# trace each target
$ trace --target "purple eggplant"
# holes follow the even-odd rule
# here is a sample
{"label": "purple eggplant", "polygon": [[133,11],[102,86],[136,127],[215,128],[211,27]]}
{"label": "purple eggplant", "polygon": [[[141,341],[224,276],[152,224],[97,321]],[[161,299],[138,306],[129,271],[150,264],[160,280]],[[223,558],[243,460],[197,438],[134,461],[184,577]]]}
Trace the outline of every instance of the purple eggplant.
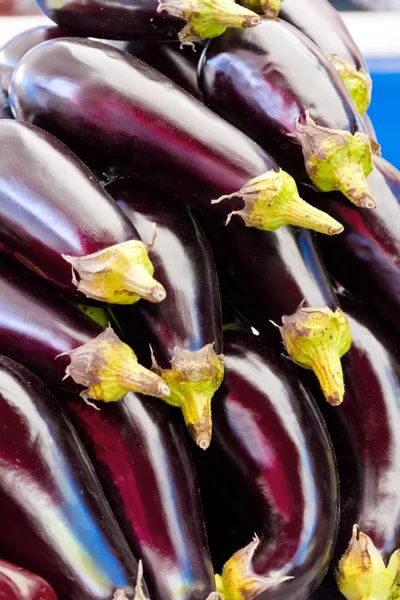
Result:
{"label": "purple eggplant", "polygon": [[5,95],[0,91],[0,119],[12,119],[13,117],[8,101]]}
{"label": "purple eggplant", "polygon": [[[38,376],[52,389],[63,387],[80,392],[83,384],[87,389],[81,395],[108,401],[119,400],[129,391],[139,391],[163,397],[168,395],[168,388],[158,376],[139,365],[133,351],[119,340],[109,327],[105,330],[64,299],[56,292],[50,289],[39,278],[4,256],[0,256],[0,353],[24,365]],[[65,374],[71,375],[65,380]]]}
{"label": "purple eggplant", "polygon": [[[152,251],[156,273],[167,292],[167,299],[154,310],[138,306],[138,310],[128,310],[134,307],[121,307],[113,311],[128,341],[143,362],[149,358],[148,344],[152,346],[154,369],[167,381],[171,394],[168,401],[180,407],[191,435],[198,445],[205,449],[209,446],[211,434],[211,398],[223,379],[222,334],[221,308],[218,279],[211,251],[207,241],[188,208],[182,204],[174,203],[159,191],[128,180],[117,180],[109,185],[106,189],[142,236],[151,236],[155,224],[157,234]],[[147,348],[146,356],[140,356],[140,346]]]}
{"label": "purple eggplant", "polygon": [[[287,575],[295,578],[264,592],[259,599],[277,599],[306,600],[324,576],[331,560],[338,521],[338,485],[335,461],[330,443],[323,421],[312,397],[300,384],[284,359],[268,347],[256,336],[246,331],[229,330],[224,333],[224,346],[226,354],[226,381],[217,393],[214,402],[214,435],[209,449],[205,454],[198,451],[195,457],[211,550],[215,567],[219,570],[232,553],[249,542],[256,531],[260,538],[260,543],[254,554],[251,566],[255,574],[276,579]],[[240,580],[240,570],[234,575]]]}
{"label": "purple eggplant", "polygon": [[[262,229],[275,229],[286,223],[304,225],[330,234],[339,233],[342,227],[319,211],[315,213],[299,198],[294,180],[286,173],[258,146],[162,75],[138,59],[110,46],[90,41],[65,38],[46,42],[34,48],[24,57],[15,71],[10,86],[10,102],[17,117],[46,129],[61,139],[87,163],[114,175],[140,176],[143,181],[210,211],[219,211],[226,216],[236,208],[244,208],[240,213],[247,224]],[[220,199],[227,194],[244,198],[211,205],[211,201]]]}
{"label": "purple eggplant", "polygon": [[57,600],[55,592],[44,579],[32,573],[14,565],[4,560],[0,559],[0,600]]}
{"label": "purple eggplant", "polygon": [[400,236],[397,225],[400,221],[400,173],[391,165],[382,159],[376,157],[374,170],[367,180],[377,200],[377,208],[372,211],[360,211],[343,201],[340,194],[318,194],[309,188],[302,190],[307,200],[319,206],[323,205],[331,215],[343,222],[345,227],[338,244],[325,243],[325,236],[320,236],[319,241],[328,270],[341,285],[355,296],[371,306],[379,314],[383,313],[385,318],[389,319],[392,327],[399,328],[400,292]]}
{"label": "purple eggplant", "polygon": [[36,377],[24,368],[8,359],[0,357],[0,417],[2,428],[0,447],[1,468],[0,473],[0,550],[1,556],[45,578],[53,587],[59,600],[110,600],[119,588],[132,599],[137,575],[137,564],[114,518],[86,453],[70,423],[57,402]]}
{"label": "purple eggplant", "polygon": [[48,40],[67,35],[67,33],[54,25],[41,25],[36,27],[26,30],[12,38],[5,45],[0,48],[0,88],[7,97],[8,93],[8,86],[13,72],[18,63],[28,51],[40,43]]}
{"label": "purple eggplant", "polygon": [[114,514],[133,553],[142,559],[151,598],[155,600],[204,600],[215,589],[215,585],[194,469],[185,441],[179,417],[172,408],[158,401],[129,393],[120,403],[104,406],[98,411],[86,405],[76,396],[62,396],[62,403],[86,448]]}
{"label": "purple eggplant", "polygon": [[0,164],[2,175],[0,179],[0,241],[3,249],[56,285],[63,291],[84,298],[89,298],[115,303],[135,303],[141,298],[157,303],[165,298],[165,290],[152,277],[154,270],[148,256],[148,247],[142,242],[133,226],[103,189],[86,166],[60,142],[46,132],[34,126],[14,121],[0,121]]}
{"label": "purple eggplant", "polygon": [[348,199],[360,206],[373,207],[374,201],[365,179],[372,170],[372,151],[378,152],[379,146],[359,130],[361,126],[356,110],[339,75],[329,60],[306,36],[283,20],[266,20],[252,32],[229,32],[221,38],[208,43],[201,60],[199,83],[206,105],[250,136],[275,157],[281,166],[300,179],[310,181],[322,191],[341,190]]}
{"label": "purple eggplant", "polygon": [[61,0],[38,0],[38,4],[45,14],[58,25],[71,31],[78,36],[120,40],[157,41],[170,41],[179,40],[188,43],[198,39],[221,35],[229,27],[254,27],[260,23],[259,15],[237,4],[232,0],[151,0],[100,0]]}

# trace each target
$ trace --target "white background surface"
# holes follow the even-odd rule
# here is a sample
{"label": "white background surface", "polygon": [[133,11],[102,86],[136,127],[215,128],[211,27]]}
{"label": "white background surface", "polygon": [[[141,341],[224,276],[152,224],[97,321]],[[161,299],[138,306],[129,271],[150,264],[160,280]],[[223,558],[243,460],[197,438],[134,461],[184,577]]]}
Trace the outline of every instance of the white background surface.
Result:
{"label": "white background surface", "polygon": [[[367,58],[390,57],[400,57],[400,12],[344,12],[342,15],[349,29],[362,52]],[[0,45],[2,45],[9,39],[18,33],[28,28],[41,24],[50,22],[47,17],[0,17]]]}

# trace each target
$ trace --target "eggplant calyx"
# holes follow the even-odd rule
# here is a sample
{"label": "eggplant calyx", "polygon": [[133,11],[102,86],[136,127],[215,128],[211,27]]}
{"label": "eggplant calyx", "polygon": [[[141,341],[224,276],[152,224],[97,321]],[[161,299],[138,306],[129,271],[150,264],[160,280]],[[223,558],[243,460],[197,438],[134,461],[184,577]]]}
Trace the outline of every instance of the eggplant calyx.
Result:
{"label": "eggplant calyx", "polygon": [[271,578],[258,575],[253,571],[252,564],[252,560],[255,552],[259,544],[259,539],[256,535],[251,543],[238,551],[224,564],[221,575],[216,575],[216,584],[217,592],[226,600],[251,600],[266,590],[292,578],[290,577],[279,577]]}
{"label": "eggplant calyx", "polygon": [[245,205],[243,209],[234,211],[228,215],[226,223],[228,225],[233,215],[242,216],[246,226],[266,231],[274,231],[283,225],[293,225],[308,228],[329,235],[334,235],[343,231],[343,226],[337,221],[324,212],[317,209],[303,200],[299,195],[295,180],[283,170],[275,171],[271,170],[264,174],[251,180],[237,192],[224,196],[212,201],[212,205],[233,197],[239,197],[243,200]]}
{"label": "eggplant calyx", "polygon": [[335,54],[330,54],[329,58],[335,68],[338,72],[346,87],[360,115],[363,115],[367,110],[371,102],[372,84],[372,80],[368,73],[365,72],[361,69],[357,69],[355,65],[339,57]]}
{"label": "eggplant calyx", "polygon": [[164,399],[167,403],[181,408],[186,425],[191,436],[197,445],[205,451],[211,443],[212,427],[211,404],[213,395],[222,383],[224,372],[223,362],[225,358],[223,355],[217,355],[211,343],[196,351],[189,351],[176,347],[174,351],[174,356],[171,361],[171,369],[160,369],[152,353],[152,368],[162,379],[167,384],[171,394]]}
{"label": "eggplant calyx", "polygon": [[400,550],[395,551],[391,556],[388,566],[386,567],[381,555],[370,538],[359,530],[358,526],[354,524],[351,540],[345,553],[339,562],[336,574],[336,579],[339,590],[348,600],[393,600],[397,597],[400,581]]}
{"label": "eggplant calyx", "polygon": [[278,15],[280,10],[281,0],[242,0],[240,3],[250,10],[252,10],[255,12],[263,14],[266,18],[276,18]]}
{"label": "eggplant calyx", "polygon": [[313,370],[318,379],[326,400],[333,406],[341,404],[344,396],[344,384],[343,373],[340,359],[350,348],[352,340],[349,324],[342,310],[338,309],[334,312],[327,307],[319,308],[305,308],[301,305],[294,314],[282,317],[282,324],[279,328],[285,348],[289,356],[295,363],[304,368]]}
{"label": "eggplant calyx", "polygon": [[374,208],[376,204],[365,178],[373,171],[373,153],[379,155],[381,147],[364,133],[358,132],[353,135],[347,131],[337,130],[319,126],[312,119],[306,111],[306,124],[302,125],[297,119],[297,133],[291,135],[297,137],[301,145],[308,175],[316,187],[325,192],[340,190],[351,202],[360,207],[367,208]]}
{"label": "eggplant calyx", "polygon": [[95,253],[80,257],[76,256],[62,255],[65,260],[72,265],[72,282],[86,297],[115,304],[132,304],[143,298],[153,303],[157,303],[165,299],[166,295],[164,287],[153,278],[154,268],[148,256],[148,246],[138,240],[131,240],[111,246]]}
{"label": "eggplant calyx", "polygon": [[179,40],[183,43],[190,43],[205,38],[212,38],[223,34],[228,27],[242,28],[253,27],[261,23],[261,19],[257,14],[246,8],[237,4],[234,0],[159,0],[158,12],[166,11],[170,15],[187,21],[187,25],[182,30],[179,34]]}
{"label": "eggplant calyx", "polygon": [[77,383],[88,388],[80,394],[85,400],[89,398],[100,401],[107,402],[119,401],[130,391],[163,398],[169,395],[169,389],[165,382],[154,373],[138,363],[136,355],[130,347],[121,341],[109,325],[105,330],[94,339],[71,351],[63,353],[70,356],[70,363],[67,367],[65,378],[69,376]]}

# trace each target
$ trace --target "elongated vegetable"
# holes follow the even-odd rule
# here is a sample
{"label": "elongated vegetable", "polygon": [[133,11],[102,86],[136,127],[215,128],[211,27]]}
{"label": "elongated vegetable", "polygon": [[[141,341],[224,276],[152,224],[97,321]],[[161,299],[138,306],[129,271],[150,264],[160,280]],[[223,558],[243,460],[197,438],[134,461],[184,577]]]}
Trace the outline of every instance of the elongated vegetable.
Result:
{"label": "elongated vegetable", "polygon": [[274,333],[271,321],[279,326],[286,350],[290,357],[304,367],[313,369],[321,383],[328,402],[339,405],[343,397],[343,379],[339,359],[349,346],[350,340],[347,323],[340,311],[322,262],[309,232],[297,229],[286,228],[267,235],[242,228],[236,223],[226,228],[221,221],[201,219],[202,224],[211,242],[218,270],[222,292],[245,319],[272,342],[281,347],[280,336]]}
{"label": "elongated vegetable", "polygon": [[199,39],[221,35],[228,27],[253,27],[261,22],[259,16],[251,11],[238,5],[232,0],[159,0],[134,0],[130,2],[105,0],[98,1],[94,0],[64,0],[60,3],[55,0],[38,0],[39,6],[50,18],[60,26],[69,29],[79,36],[121,40],[169,41],[178,39],[182,42],[189,42]]}
{"label": "elongated vegetable", "polygon": [[13,72],[18,63],[29,50],[40,43],[52,39],[66,35],[66,32],[54,25],[40,25],[26,30],[15,36],[0,48],[0,88],[7,97],[8,93],[8,86]]}
{"label": "elongated vegetable", "polygon": [[[167,299],[159,306],[161,310],[129,310],[127,306],[114,311],[127,339],[135,350],[150,343],[153,353],[153,368],[167,383],[172,395],[166,400],[181,409],[189,431],[196,443],[204,449],[208,448],[211,437],[211,400],[223,377],[222,334],[221,309],[218,279],[211,250],[206,239],[187,207],[173,202],[159,191],[128,180],[117,180],[106,188],[142,236],[150,236],[155,223],[157,234],[153,249],[153,256],[157,276],[167,291]],[[140,358],[144,361],[150,357],[147,351],[145,356]]]}
{"label": "elongated vegetable", "polygon": [[165,298],[165,289],[152,278],[154,270],[148,256],[149,247],[144,244],[131,224],[81,161],[54,137],[34,126],[10,120],[2,120],[0,124],[0,166],[2,175],[0,181],[0,218],[2,223],[0,239],[3,249],[65,291],[83,298],[90,298],[115,303],[134,303],[142,297],[152,302],[159,302]]}
{"label": "elongated vegetable", "polygon": [[119,589],[129,595],[134,593],[137,565],[111,512],[89,460],[71,425],[57,402],[36,377],[16,363],[2,356],[0,363],[1,400],[0,411],[3,431],[0,442],[0,495],[1,501],[0,524],[0,551],[2,556],[42,576],[51,584],[60,600],[108,600]]}
{"label": "elongated vegetable", "polygon": [[155,600],[205,600],[215,586],[193,464],[186,445],[179,416],[172,408],[161,402],[129,393],[120,403],[104,406],[98,411],[82,403],[78,396],[66,395],[61,397],[64,406],[87,450],[111,507],[134,554],[142,559],[151,598]]}
{"label": "elongated vegetable", "polygon": [[[84,40],[62,39],[47,42],[38,46],[22,59],[14,73],[10,87],[11,104],[16,115],[53,133],[65,142],[87,162],[114,174],[139,175],[144,181],[155,184],[165,192],[183,198],[197,206],[227,215],[239,207],[247,225],[267,230],[274,229],[285,223],[295,223],[333,234],[341,231],[341,226],[320,212],[315,213],[299,198],[294,180],[280,170],[276,163],[254,143],[163,76],[137,59],[109,46]],[[212,208],[210,201],[242,189],[243,201],[224,202]]]}
{"label": "elongated vegetable", "polygon": [[4,560],[0,559],[0,598],[7,600],[57,600],[55,592],[45,580],[38,576],[32,573],[14,565]]}
{"label": "elongated vegetable", "polygon": [[376,204],[364,178],[373,170],[372,153],[380,148],[360,131],[356,111],[338,74],[330,62],[309,39],[283,20],[264,20],[254,32],[243,33],[229,32],[222,38],[209,42],[201,59],[200,72],[200,87],[207,105],[246,133],[272,154],[285,169],[299,178],[309,179],[322,191],[339,190],[357,206],[372,207]]}
{"label": "elongated vegetable", "polygon": [[[301,386],[285,361],[249,332],[230,330],[224,333],[224,346],[226,354],[226,382],[217,393],[214,403],[214,437],[207,453],[197,452],[195,456],[212,554],[217,570],[237,550],[249,542],[255,531],[260,537],[260,544],[250,546],[247,564],[242,566],[236,562],[233,572],[237,582],[245,582],[248,577],[243,578],[243,567],[248,566],[254,574],[275,579],[291,576],[295,578],[263,592],[262,599],[290,598],[294,600],[306,600],[318,584],[327,570],[332,554],[338,520],[338,486],[336,468],[331,446],[323,421],[313,400],[306,390]],[[222,590],[228,579],[227,573],[222,572],[222,579],[217,582]]]}
{"label": "elongated vegetable", "polygon": [[[64,299],[50,289],[38,278],[10,259],[0,256],[0,353],[23,364],[38,376],[51,388],[56,389],[64,387],[80,392],[85,385],[86,390],[81,392],[82,396],[107,401],[120,400],[130,389],[161,397],[168,395],[168,387],[158,376],[141,366],[132,350],[120,341],[110,328],[105,330]],[[65,380],[65,373],[71,376]]]}
{"label": "elongated vegetable", "polygon": [[9,104],[7,98],[4,96],[2,92],[0,92],[0,119],[11,119],[13,118]]}
{"label": "elongated vegetable", "polygon": [[400,220],[400,174],[394,167],[382,159],[376,157],[374,170],[368,179],[369,186],[377,200],[377,208],[373,211],[360,211],[343,202],[340,194],[321,195],[309,189],[302,190],[308,200],[327,209],[331,215],[346,225],[339,244],[327,244],[322,236],[318,239],[329,271],[336,280],[354,295],[370,305],[373,310],[389,319],[392,327],[399,328],[400,290],[400,264],[399,259],[400,237],[397,224]]}

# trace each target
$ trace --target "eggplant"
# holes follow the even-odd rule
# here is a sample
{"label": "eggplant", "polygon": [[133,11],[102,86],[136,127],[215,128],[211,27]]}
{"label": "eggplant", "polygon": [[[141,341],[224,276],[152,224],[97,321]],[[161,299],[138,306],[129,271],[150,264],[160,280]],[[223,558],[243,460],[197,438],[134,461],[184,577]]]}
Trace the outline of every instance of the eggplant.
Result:
{"label": "eggplant", "polygon": [[[247,224],[263,229],[275,229],[285,223],[303,225],[333,234],[342,231],[339,223],[327,219],[321,211],[315,213],[300,200],[294,180],[279,168],[273,159],[250,140],[167,79],[138,59],[107,45],[85,40],[63,38],[44,43],[34,48],[24,57],[15,71],[10,84],[10,99],[13,111],[17,117],[50,131],[75,151],[88,165],[95,163],[96,171],[102,168],[111,175],[140,176],[143,182],[153,184],[169,194],[196,205],[226,215],[246,204],[241,213]],[[211,201],[233,193],[245,199],[211,205]]]}
{"label": "eggplant", "polygon": [[342,78],[360,114],[364,114],[370,104],[372,84],[367,64],[360,50],[352,37],[339,13],[328,0],[285,0],[282,4],[279,15],[281,19],[289,23],[308,37],[338,67],[338,71]]}
{"label": "eggplant", "polygon": [[323,236],[319,236],[319,243],[329,272],[342,286],[371,307],[373,311],[383,315],[395,329],[399,330],[400,290],[400,262],[399,258],[400,240],[397,224],[400,220],[400,172],[381,158],[376,158],[374,170],[367,180],[377,200],[377,208],[372,211],[360,211],[342,201],[341,194],[319,194],[308,188],[302,190],[307,200],[327,209],[330,214],[345,224],[345,230],[341,235],[339,244],[326,244]]}
{"label": "eggplant", "polygon": [[100,0],[64,0],[60,3],[56,0],[38,0],[38,4],[44,13],[59,26],[70,30],[79,36],[118,40],[157,41],[180,41],[186,43],[199,39],[221,35],[229,27],[253,27],[261,22],[258,15],[230,0],[141,0]]}
{"label": "eggplant", "polygon": [[185,441],[179,417],[172,408],[161,402],[130,393],[120,403],[103,406],[97,411],[83,403],[78,397],[71,394],[64,394],[60,398],[89,455],[114,514],[133,553],[142,559],[151,598],[155,600],[204,600],[215,589],[215,585],[193,463]]}
{"label": "eggplant", "polygon": [[54,590],[50,586],[44,579],[30,572],[4,560],[0,559],[0,600],[57,600]]}
{"label": "eggplant", "polygon": [[76,434],[57,401],[35,376],[18,364],[6,358],[0,357],[0,409],[2,428],[0,447],[1,466],[0,475],[0,552],[2,557],[36,573],[47,580],[54,589],[59,600],[110,600],[118,589],[126,593],[121,598],[133,597],[138,566],[121,532],[106,500],[88,457]]}
{"label": "eggplant", "polygon": [[299,382],[285,360],[257,337],[246,331],[233,329],[224,332],[224,348],[226,355],[226,380],[214,398],[214,435],[207,453],[195,452],[195,463],[198,471],[207,528],[214,565],[219,570],[231,554],[250,541],[255,531],[261,538],[250,565],[237,566],[236,579],[241,580],[241,570],[249,566],[256,575],[277,579],[284,576],[294,576],[293,580],[288,581],[266,591],[259,596],[261,600],[285,598],[306,600],[326,573],[332,556],[338,521],[338,483],[334,455],[322,418],[312,397]]}
{"label": "eggplant", "polygon": [[266,19],[252,32],[229,32],[221,38],[208,42],[201,59],[199,70],[199,84],[206,104],[221,116],[242,130],[273,155],[282,167],[301,180],[310,182],[323,191],[340,190],[347,198],[358,206],[373,207],[374,200],[364,178],[372,171],[372,152],[378,152],[379,147],[364,134],[355,108],[339,75],[331,63],[307,37],[290,25],[279,19]]}
{"label": "eggplant", "polygon": [[0,91],[0,119],[12,119],[13,117],[8,101],[4,94]]}
{"label": "eggplant", "polygon": [[0,216],[1,222],[0,241],[4,250],[74,297],[87,298],[115,303],[135,303],[142,297],[154,303],[165,299],[165,290],[152,277],[154,270],[148,255],[148,247],[141,240],[130,222],[116,206],[86,166],[60,142],[43,130],[31,125],[14,121],[0,121],[0,134],[2,141],[0,152],[0,163],[2,174],[0,185]]}
{"label": "eggplant", "polygon": [[178,42],[159,43],[151,42],[147,43],[131,42],[121,49],[137,57],[167,77],[198,100],[201,100],[201,93],[198,86],[197,69],[203,47],[199,44],[188,46],[182,45]]}
{"label": "eggplant", "polygon": [[[139,365],[133,351],[119,340],[109,327],[105,330],[54,291],[50,289],[38,278],[7,257],[0,255],[0,353],[26,366],[51,389],[65,388],[80,393],[85,398],[90,397],[106,401],[119,400],[130,390],[153,394],[160,397],[168,396],[168,387],[158,376]],[[81,392],[82,386],[86,386],[86,390]],[[65,375],[71,376],[65,380]]]}
{"label": "eggplant", "polygon": [[152,251],[156,273],[167,292],[167,299],[158,306],[160,311],[138,306],[138,311],[123,306],[113,311],[128,343],[132,346],[143,363],[149,358],[149,350],[144,357],[140,353],[140,348],[151,345],[153,354],[153,367],[167,383],[171,393],[168,401],[180,407],[189,430],[196,443],[205,450],[209,445],[211,434],[211,398],[223,379],[222,332],[221,305],[218,279],[211,250],[203,233],[187,207],[173,202],[159,191],[128,180],[118,180],[105,187],[142,236],[150,236],[155,224],[157,234]]}
{"label": "eggplant", "polygon": [[40,25],[26,30],[15,36],[0,48],[0,88],[7,97],[8,93],[8,88],[11,76],[18,63],[29,50],[40,43],[48,40],[67,35],[67,32],[62,30],[54,25]]}

